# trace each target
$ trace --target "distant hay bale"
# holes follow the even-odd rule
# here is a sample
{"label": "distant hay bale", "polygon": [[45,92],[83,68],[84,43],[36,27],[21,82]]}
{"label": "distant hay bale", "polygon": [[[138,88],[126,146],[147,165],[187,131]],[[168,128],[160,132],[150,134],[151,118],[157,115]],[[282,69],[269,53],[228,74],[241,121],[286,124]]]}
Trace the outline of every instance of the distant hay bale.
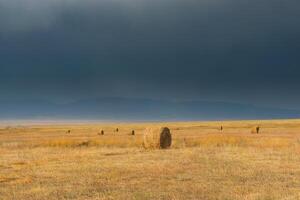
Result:
{"label": "distant hay bale", "polygon": [[166,127],[154,127],[150,128],[147,128],[144,133],[144,143],[143,143],[145,148],[164,149],[168,148],[171,146],[172,140],[172,136],[170,132],[170,129]]}
{"label": "distant hay bale", "polygon": [[259,134],[260,128],[259,126],[254,126],[256,127],[252,127],[251,132],[253,134]]}
{"label": "distant hay bale", "polygon": [[67,133],[70,134],[71,132],[71,130],[67,130],[66,134]]}
{"label": "distant hay bale", "polygon": [[101,130],[100,134],[99,132],[98,135],[104,135],[104,130]]}
{"label": "distant hay bale", "polygon": [[119,129],[117,127],[115,131],[118,132],[119,132]]}
{"label": "distant hay bale", "polygon": [[135,131],[133,130],[132,129],[131,135],[135,135]]}

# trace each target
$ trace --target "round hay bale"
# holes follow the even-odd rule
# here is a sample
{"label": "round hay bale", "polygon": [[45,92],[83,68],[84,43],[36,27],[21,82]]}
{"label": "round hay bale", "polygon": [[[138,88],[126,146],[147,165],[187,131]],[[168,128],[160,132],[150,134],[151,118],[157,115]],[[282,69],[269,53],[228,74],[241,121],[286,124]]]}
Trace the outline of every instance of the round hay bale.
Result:
{"label": "round hay bale", "polygon": [[147,128],[144,133],[144,142],[143,144],[145,148],[164,149],[168,148],[171,146],[172,140],[172,136],[169,128],[165,127],[150,127],[152,128]]}
{"label": "round hay bale", "polygon": [[98,135],[104,135],[104,130],[101,130],[100,134],[99,132]]}
{"label": "round hay bale", "polygon": [[258,126],[256,126],[252,128],[251,131],[252,134],[259,134],[260,127]]}

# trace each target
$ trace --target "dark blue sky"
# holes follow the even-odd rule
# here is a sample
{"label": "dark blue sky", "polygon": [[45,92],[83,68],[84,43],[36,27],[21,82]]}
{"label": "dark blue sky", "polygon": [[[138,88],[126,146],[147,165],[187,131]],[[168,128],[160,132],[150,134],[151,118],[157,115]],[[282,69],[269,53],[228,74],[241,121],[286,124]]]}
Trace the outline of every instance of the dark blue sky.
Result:
{"label": "dark blue sky", "polygon": [[0,0],[0,98],[7,99],[34,98],[62,102],[82,99],[115,96],[159,99],[227,101],[288,108],[300,108],[300,0],[294,0],[93,0]]}

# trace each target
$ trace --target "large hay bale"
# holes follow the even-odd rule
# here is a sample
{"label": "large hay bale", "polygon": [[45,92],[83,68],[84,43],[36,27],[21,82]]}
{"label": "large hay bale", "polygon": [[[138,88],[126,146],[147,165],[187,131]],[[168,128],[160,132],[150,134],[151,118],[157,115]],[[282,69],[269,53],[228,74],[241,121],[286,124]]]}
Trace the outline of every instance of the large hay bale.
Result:
{"label": "large hay bale", "polygon": [[104,135],[104,130],[101,130],[99,134],[98,132],[98,135]]}
{"label": "large hay bale", "polygon": [[258,126],[254,126],[256,127],[252,127],[251,132],[253,134],[259,134],[260,127]]}
{"label": "large hay bale", "polygon": [[170,129],[166,127],[150,127],[152,128],[147,128],[144,133],[144,143],[143,143],[145,148],[154,148],[165,149],[170,147],[172,142],[172,136],[170,132]]}

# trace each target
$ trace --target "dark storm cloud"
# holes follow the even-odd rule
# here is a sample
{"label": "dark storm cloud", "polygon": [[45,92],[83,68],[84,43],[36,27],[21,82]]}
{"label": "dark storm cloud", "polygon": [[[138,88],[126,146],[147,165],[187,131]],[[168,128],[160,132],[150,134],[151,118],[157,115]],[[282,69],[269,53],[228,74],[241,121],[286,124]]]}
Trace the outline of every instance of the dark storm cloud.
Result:
{"label": "dark storm cloud", "polygon": [[89,96],[136,96],[158,98],[167,97],[185,99],[208,99],[236,101],[245,101],[259,103],[277,98],[283,98],[278,104],[289,104],[294,99],[300,100],[300,96],[295,93],[300,87],[299,53],[300,49],[300,2],[296,0],[267,0],[263,1],[255,0],[135,0],[88,0],[84,1],[42,0],[20,0],[16,1],[0,0],[0,89],[7,95],[30,95],[34,96],[45,95],[50,98],[83,98]]}

